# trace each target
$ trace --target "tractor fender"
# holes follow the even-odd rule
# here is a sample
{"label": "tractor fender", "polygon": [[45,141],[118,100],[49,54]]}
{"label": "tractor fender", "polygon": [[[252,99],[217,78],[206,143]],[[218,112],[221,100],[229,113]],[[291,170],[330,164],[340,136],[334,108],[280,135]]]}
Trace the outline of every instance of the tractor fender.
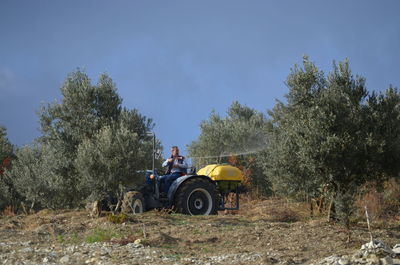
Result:
{"label": "tractor fender", "polygon": [[171,206],[174,200],[175,194],[179,187],[185,182],[190,179],[196,178],[200,178],[205,179],[210,182],[214,184],[216,183],[210,178],[210,177],[202,175],[187,175],[180,177],[173,182],[169,190],[168,195],[168,199]]}

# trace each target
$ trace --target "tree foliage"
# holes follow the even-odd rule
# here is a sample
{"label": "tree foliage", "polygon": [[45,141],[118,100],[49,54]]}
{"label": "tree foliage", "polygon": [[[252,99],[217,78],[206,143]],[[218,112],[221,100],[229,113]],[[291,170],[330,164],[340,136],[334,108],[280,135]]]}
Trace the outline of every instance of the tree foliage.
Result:
{"label": "tree foliage", "polygon": [[[201,132],[197,140],[192,142],[188,147],[189,154],[193,159],[194,164],[198,167],[213,163],[228,163],[235,160],[235,164],[247,172],[251,182],[253,186],[258,186],[264,193],[266,190],[267,182],[257,161],[257,152],[264,148],[267,123],[265,116],[259,112],[246,106],[241,105],[239,102],[233,102],[229,108],[226,117],[222,117],[213,111],[208,120],[202,122],[200,125]],[[234,155],[234,159],[229,158]]]}
{"label": "tree foliage", "polygon": [[[349,225],[349,216],[354,210],[352,203],[356,194],[365,182],[380,184],[390,178],[400,178],[400,94],[397,88],[391,87],[380,93],[368,93],[364,78],[352,74],[348,61],[333,64],[333,70],[327,75],[305,57],[302,66],[293,66],[286,82],[288,90],[285,103],[278,101],[267,118],[264,114],[237,102],[232,103],[224,117],[213,111],[207,120],[200,122],[200,136],[188,146],[189,155],[197,168],[212,163],[230,163],[242,169],[251,187],[266,194],[271,188],[275,193],[293,197],[315,197],[325,192],[336,201],[338,216]],[[30,207],[62,208],[79,206],[86,199],[96,200],[108,195],[120,195],[124,186],[137,184],[139,171],[151,167],[152,157],[152,138],[146,135],[154,126],[152,120],[140,114],[138,110],[129,110],[122,107],[122,100],[112,79],[105,74],[101,75],[96,85],[92,84],[86,73],[78,70],[68,75],[61,88],[62,100],[42,106],[39,115],[42,135],[30,146],[15,149],[7,138],[6,129],[0,126],[0,208],[9,205],[15,206],[21,201],[29,203]],[[156,149],[162,148],[158,140]]]}
{"label": "tree foliage", "polygon": [[[138,176],[138,171],[146,168],[149,164],[148,155],[152,147],[149,142],[145,142],[141,141],[137,133],[130,130],[122,123],[118,126],[106,126],[100,129],[96,135],[90,139],[86,139],[79,145],[75,162],[78,171],[80,176],[79,190],[84,194],[94,200],[98,200],[104,198],[109,194],[117,194],[120,188],[128,186],[133,187],[139,184],[138,181],[143,181]],[[122,193],[117,195],[122,198]]]}
{"label": "tree foliage", "polygon": [[[57,169],[63,166],[65,162],[63,154],[49,145],[44,144],[40,145],[35,143],[32,147],[28,146],[24,146],[16,151],[16,155],[17,159],[13,161],[13,165],[12,170],[6,173],[10,178],[13,178],[13,182],[24,203],[28,203],[30,208],[44,207],[49,208],[60,208],[70,204],[70,198],[62,195],[68,192],[74,192],[74,188],[66,185],[66,181],[59,175]],[[76,192],[74,196],[78,196]]]}
{"label": "tree foliage", "polygon": [[334,63],[332,72],[327,76],[305,57],[302,68],[295,66],[288,77],[287,84],[290,92],[286,95],[287,103],[280,102],[269,112],[273,126],[268,138],[267,150],[265,154],[264,165],[265,171],[277,192],[288,195],[304,195],[312,197],[317,196],[322,189],[329,190],[338,201],[344,210],[353,208],[345,204],[350,202],[361,185],[368,181],[383,182],[383,176],[399,176],[399,156],[398,152],[399,144],[399,95],[396,89],[391,88],[384,94],[377,95],[373,94],[369,96],[365,86],[365,79],[359,76],[354,77],[350,70],[348,61]]}
{"label": "tree foliage", "polygon": [[380,93],[374,93],[369,97],[367,102],[368,106],[367,112],[368,111],[365,124],[369,134],[367,140],[369,144],[367,152],[369,174],[376,177],[377,183],[383,184],[380,178],[386,178],[394,177],[400,179],[400,94],[398,89],[391,86],[388,89]]}
{"label": "tree foliage", "polygon": [[1,209],[8,205],[14,205],[18,195],[15,189],[11,179],[10,179],[5,175],[5,171],[10,168],[10,163],[14,156],[14,146],[10,142],[7,136],[7,132],[5,127],[0,126],[0,209]]}
{"label": "tree foliage", "polygon": [[13,157],[14,148],[12,144],[10,142],[7,136],[7,132],[5,127],[0,126],[0,163],[1,161],[0,168],[0,174],[1,176],[4,172],[6,160],[11,159],[12,155]]}
{"label": "tree foliage", "polygon": [[74,207],[80,204],[91,195],[95,198],[99,198],[101,192],[117,193],[118,184],[130,177],[134,178],[134,170],[148,168],[151,163],[151,140],[145,133],[153,128],[152,120],[145,117],[136,110],[129,110],[121,107],[122,101],[112,80],[105,74],[101,75],[97,84],[92,86],[90,79],[84,72],[78,70],[69,74],[61,88],[62,100],[42,107],[39,115],[41,126],[42,136],[37,139],[33,147],[25,147],[17,151],[17,159],[9,176],[15,177],[15,182],[25,199],[33,204],[37,202],[43,207],[57,208],[64,207]]}

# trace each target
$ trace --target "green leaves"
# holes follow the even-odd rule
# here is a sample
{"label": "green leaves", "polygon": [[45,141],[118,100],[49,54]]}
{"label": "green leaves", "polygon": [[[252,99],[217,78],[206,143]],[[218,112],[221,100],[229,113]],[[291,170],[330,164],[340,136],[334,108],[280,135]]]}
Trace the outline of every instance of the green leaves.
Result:
{"label": "green leaves", "polygon": [[5,172],[10,169],[10,165],[14,157],[14,146],[10,142],[7,137],[7,133],[5,127],[0,126],[0,209],[3,209],[5,206],[12,205],[15,200],[17,195],[11,178],[10,180],[6,175]]}
{"label": "green leaves", "polygon": [[400,124],[399,120],[400,114],[399,110],[400,98],[397,89],[389,88],[385,93],[368,95],[363,77],[353,76],[347,60],[338,64],[334,63],[332,72],[327,77],[305,58],[302,69],[295,65],[286,81],[290,91],[287,95],[287,104],[279,102],[269,113],[273,127],[269,134],[266,155],[264,162],[265,172],[272,182],[275,191],[290,196],[317,196],[321,186],[330,187],[330,191],[341,201],[337,206],[344,205],[342,211],[349,213],[351,208],[348,204],[358,188],[367,181],[383,182],[383,176],[399,176],[400,167],[399,142]]}
{"label": "green leaves", "polygon": [[[1,126],[0,127],[0,163],[3,163],[4,160],[9,157],[11,158],[13,155],[13,151],[14,147],[13,146],[8,139],[7,136],[6,128]],[[2,165],[3,164],[0,164],[0,168]],[[2,173],[1,171],[0,174]]]}
{"label": "green leaves", "polygon": [[108,194],[115,194],[119,192],[120,186],[128,186],[133,187],[143,181],[143,179],[139,179],[137,171],[142,170],[149,164],[148,154],[151,152],[151,145],[145,145],[141,143],[137,133],[131,131],[123,124],[114,127],[106,126],[99,130],[97,134],[91,139],[86,139],[79,145],[75,164],[80,177],[78,186],[80,191],[84,193],[86,197],[96,200],[102,199]]}
{"label": "green leaves", "polygon": [[41,125],[42,136],[37,139],[33,147],[25,147],[17,151],[17,160],[10,175],[24,200],[40,206],[54,208],[80,206],[85,199],[103,199],[105,194],[116,195],[122,186],[127,184],[128,180],[135,182],[136,170],[150,168],[151,160],[151,140],[146,137],[146,132],[151,130],[154,126],[151,120],[142,115],[136,110],[123,109],[121,105],[122,101],[111,78],[105,74],[101,75],[97,84],[93,86],[87,74],[79,70],[68,75],[60,90],[63,96],[60,102],[56,102],[42,107],[39,114]]}
{"label": "green leaves", "polygon": [[13,182],[18,193],[23,197],[24,201],[30,204],[32,208],[36,206],[51,208],[55,208],[72,206],[72,203],[77,201],[80,197],[76,194],[70,194],[73,190],[70,179],[63,178],[59,169],[63,167],[64,159],[63,154],[49,145],[40,145],[36,144],[32,147],[26,146],[17,150],[16,154],[17,158],[13,163],[12,171],[6,173],[11,178],[13,178]]}
{"label": "green leaves", "polygon": [[385,91],[379,94],[373,93],[368,99],[367,104],[368,108],[366,109],[367,117],[366,117],[369,134],[368,135],[368,144],[367,148],[368,158],[370,162],[368,165],[369,170],[369,174],[378,177],[400,177],[400,122],[400,95],[397,88],[390,87]]}
{"label": "green leaves", "polygon": [[86,74],[78,69],[76,72],[69,74],[61,89],[63,97],[61,103],[57,103],[49,104],[41,109],[40,117],[41,123],[41,128],[43,133],[42,142],[50,142],[58,139],[66,143],[71,151],[75,151],[77,145],[85,138],[91,137],[102,127],[114,121],[117,121],[121,113],[121,105],[122,101],[116,91],[115,85],[109,77],[104,74],[100,76],[99,81],[97,85],[92,85],[90,80]]}
{"label": "green leaves", "polygon": [[266,120],[264,115],[248,107],[244,106],[237,102],[233,102],[227,112],[227,116],[223,118],[214,112],[212,112],[208,120],[204,121],[200,124],[201,133],[198,139],[189,146],[189,151],[190,155],[195,157],[202,156],[221,156],[228,155],[232,153],[253,151],[254,149],[261,150],[265,141],[265,136]]}
{"label": "green leaves", "polygon": [[249,155],[238,155],[239,160],[238,164],[246,164],[246,172],[252,171],[251,181],[254,186],[263,186],[259,188],[264,192],[267,189],[266,184],[266,180],[257,159],[257,152],[261,151],[265,148],[266,136],[266,131],[268,126],[266,118],[262,113],[243,105],[238,102],[233,102],[227,112],[226,117],[222,117],[213,111],[208,120],[202,122],[200,125],[201,132],[197,140],[192,142],[188,147],[189,154],[193,159],[193,163],[199,168],[205,165],[213,163],[228,163],[230,155],[234,156],[236,161],[236,154],[244,153]]}

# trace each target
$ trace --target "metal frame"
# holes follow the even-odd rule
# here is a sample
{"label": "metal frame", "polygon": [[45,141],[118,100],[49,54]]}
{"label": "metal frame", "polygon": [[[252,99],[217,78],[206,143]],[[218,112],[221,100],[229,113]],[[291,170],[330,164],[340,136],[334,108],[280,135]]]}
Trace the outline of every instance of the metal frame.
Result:
{"label": "metal frame", "polygon": [[[155,168],[155,158],[156,152],[155,148],[156,142],[156,136],[154,132],[146,132],[147,136],[152,136],[153,138],[153,142],[152,159],[152,169],[154,177],[156,175]],[[154,181],[155,189],[155,194],[157,201],[160,197],[158,183],[158,181]]]}
{"label": "metal frame", "polygon": [[[237,207],[225,207],[226,202],[225,201],[225,197],[223,193],[222,196],[222,197],[220,206],[218,210],[239,210],[240,205],[239,204],[239,192],[238,187],[236,187],[235,192],[236,205],[235,206]],[[231,193],[226,193],[229,194]]]}

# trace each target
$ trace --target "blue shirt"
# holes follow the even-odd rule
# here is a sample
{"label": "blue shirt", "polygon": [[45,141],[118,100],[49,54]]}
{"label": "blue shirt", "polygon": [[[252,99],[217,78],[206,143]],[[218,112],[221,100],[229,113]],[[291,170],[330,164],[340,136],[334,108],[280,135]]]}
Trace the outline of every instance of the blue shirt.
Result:
{"label": "blue shirt", "polygon": [[172,167],[170,173],[175,173],[177,172],[186,173],[186,170],[188,166],[183,157],[182,157],[183,159],[177,159],[173,160],[173,162],[168,162],[168,159],[163,162],[162,167],[169,167],[171,163],[173,163],[173,165],[177,165],[179,167]]}

